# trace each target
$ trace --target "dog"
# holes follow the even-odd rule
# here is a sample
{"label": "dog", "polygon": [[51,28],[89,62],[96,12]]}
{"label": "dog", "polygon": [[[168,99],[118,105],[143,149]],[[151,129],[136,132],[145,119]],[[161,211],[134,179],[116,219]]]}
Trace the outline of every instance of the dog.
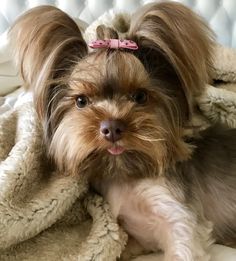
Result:
{"label": "dog", "polygon": [[132,237],[145,249],[149,251],[164,250],[164,261],[209,260],[208,247],[214,242],[225,244],[236,242],[236,130],[229,130],[222,126],[213,126],[201,132],[194,138],[189,139],[184,133],[191,128],[191,121],[197,109],[196,98],[204,92],[206,83],[211,80],[212,52],[214,45],[214,34],[198,16],[185,6],[175,2],[161,2],[144,6],[131,17],[130,26],[124,38],[119,38],[119,33],[113,28],[102,26],[97,27],[97,39],[89,45],[94,49],[89,50],[80,30],[73,20],[66,14],[57,8],[50,6],[37,7],[29,11],[17,20],[10,31],[16,62],[19,67],[26,88],[32,88],[36,111],[43,126],[45,143],[49,154],[58,169],[72,175],[81,175],[88,178],[92,187],[106,199],[109,204],[113,215],[128,233]]}

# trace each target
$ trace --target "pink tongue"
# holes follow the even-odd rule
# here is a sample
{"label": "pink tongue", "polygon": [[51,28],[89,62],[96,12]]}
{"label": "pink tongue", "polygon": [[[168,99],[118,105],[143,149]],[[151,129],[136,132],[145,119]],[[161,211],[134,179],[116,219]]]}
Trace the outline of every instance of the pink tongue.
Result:
{"label": "pink tongue", "polygon": [[119,155],[123,153],[125,149],[122,147],[120,146],[116,146],[118,147],[112,147],[107,150],[113,155]]}

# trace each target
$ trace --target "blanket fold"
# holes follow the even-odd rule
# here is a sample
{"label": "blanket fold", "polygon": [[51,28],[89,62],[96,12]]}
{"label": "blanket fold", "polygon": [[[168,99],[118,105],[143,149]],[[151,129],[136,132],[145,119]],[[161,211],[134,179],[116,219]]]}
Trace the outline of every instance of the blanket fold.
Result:
{"label": "blanket fold", "polygon": [[0,248],[5,248],[14,244],[32,237],[53,224],[61,217],[65,214],[65,213],[86,189],[82,182],[78,182],[78,178],[68,178],[57,173],[46,173],[44,166],[44,150],[42,147],[42,132],[38,122],[31,102],[13,110],[0,118],[0,133],[1,155],[2,160],[0,164],[0,184],[1,188],[0,193],[0,232]]}
{"label": "blanket fold", "polygon": [[[86,177],[72,177],[65,173],[61,173],[45,168],[45,161],[46,157],[41,127],[33,107],[32,101],[25,101],[24,103],[0,115],[0,260],[20,260],[45,260],[49,261],[58,260],[94,260],[98,261],[103,260],[114,261],[121,255],[127,241],[127,236],[112,217],[107,204],[103,202],[102,198],[89,191]],[[214,79],[220,82],[219,86],[208,85],[204,94],[198,98],[198,103],[201,110],[202,116],[207,124],[222,123],[232,128],[236,128],[236,87],[236,51],[221,46],[217,46],[215,50],[214,73]]]}
{"label": "blanket fold", "polygon": [[[81,237],[83,241],[74,255],[68,253],[66,255],[60,255],[60,259],[73,260],[105,260],[108,255],[110,260],[116,260],[122,251],[126,242],[127,235],[121,230],[116,222],[112,218],[107,205],[103,203],[102,198],[90,194],[85,197],[88,187],[86,179],[78,177],[71,177],[65,174],[59,173],[45,168],[45,149],[42,140],[42,130],[38,120],[31,101],[30,101],[0,116],[0,143],[1,149],[0,157],[1,161],[0,166],[0,254],[0,260],[26,260],[29,258],[21,254],[20,247],[14,245],[23,241],[23,245],[33,245],[26,240],[38,235],[41,232],[55,224],[59,231],[72,224],[78,224],[88,221],[91,215],[94,224],[87,223],[87,228],[82,227],[83,230],[91,229],[86,239],[84,230]],[[58,256],[56,255],[51,260],[58,260]],[[78,230],[78,235],[82,232]],[[38,256],[35,260],[40,260]],[[18,259],[17,255],[22,256]],[[43,254],[42,259],[46,258]]]}

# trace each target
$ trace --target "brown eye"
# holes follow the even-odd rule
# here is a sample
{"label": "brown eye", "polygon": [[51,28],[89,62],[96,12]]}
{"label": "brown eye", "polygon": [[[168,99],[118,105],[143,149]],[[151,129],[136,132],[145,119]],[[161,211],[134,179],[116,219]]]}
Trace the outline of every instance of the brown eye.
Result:
{"label": "brown eye", "polygon": [[136,103],[141,105],[146,103],[148,99],[148,96],[146,91],[144,90],[137,90],[131,97],[134,102],[136,102]]}
{"label": "brown eye", "polygon": [[78,108],[83,108],[88,105],[89,101],[88,97],[85,96],[85,95],[81,95],[77,97],[76,100],[76,104]]}

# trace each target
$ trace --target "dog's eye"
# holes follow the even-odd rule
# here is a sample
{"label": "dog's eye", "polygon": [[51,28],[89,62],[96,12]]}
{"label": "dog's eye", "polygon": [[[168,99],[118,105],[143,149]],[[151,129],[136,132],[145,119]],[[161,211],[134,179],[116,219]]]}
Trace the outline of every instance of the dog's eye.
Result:
{"label": "dog's eye", "polygon": [[146,91],[144,90],[137,90],[134,94],[133,93],[131,97],[132,99],[132,100],[138,104],[145,104],[147,102],[148,96]]}
{"label": "dog's eye", "polygon": [[76,100],[76,104],[78,108],[84,108],[89,102],[88,97],[87,97],[84,95],[79,95],[81,96],[77,96]]}

